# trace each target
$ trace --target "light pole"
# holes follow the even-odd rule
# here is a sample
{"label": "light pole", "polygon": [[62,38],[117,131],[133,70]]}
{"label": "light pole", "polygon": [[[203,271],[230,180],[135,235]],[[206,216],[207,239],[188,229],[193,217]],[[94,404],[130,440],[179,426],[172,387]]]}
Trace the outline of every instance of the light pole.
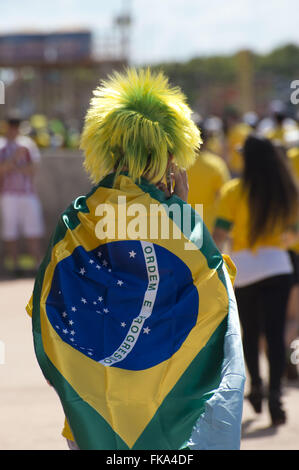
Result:
{"label": "light pole", "polygon": [[124,61],[129,63],[130,59],[130,29],[132,24],[131,5],[131,0],[123,0],[123,8],[122,13],[115,18],[115,24],[118,28],[120,32],[121,44],[121,55]]}

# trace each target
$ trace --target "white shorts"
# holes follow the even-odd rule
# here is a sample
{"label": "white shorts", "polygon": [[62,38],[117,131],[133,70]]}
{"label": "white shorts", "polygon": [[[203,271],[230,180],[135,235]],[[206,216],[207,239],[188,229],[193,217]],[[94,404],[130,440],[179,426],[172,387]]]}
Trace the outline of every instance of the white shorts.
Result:
{"label": "white shorts", "polygon": [[40,202],[35,194],[11,194],[7,193],[2,195],[1,200],[1,213],[2,239],[5,241],[16,241],[21,235],[27,238],[41,238],[44,233],[44,226]]}

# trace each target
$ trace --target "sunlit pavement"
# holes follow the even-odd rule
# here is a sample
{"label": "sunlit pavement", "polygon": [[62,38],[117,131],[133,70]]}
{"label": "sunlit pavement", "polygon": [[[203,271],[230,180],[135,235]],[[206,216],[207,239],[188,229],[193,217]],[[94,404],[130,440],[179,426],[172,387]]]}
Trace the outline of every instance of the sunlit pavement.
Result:
{"label": "sunlit pavement", "polygon": [[[31,321],[25,311],[25,306],[31,294],[34,280],[28,279],[0,282],[0,339],[5,345],[5,363],[0,366],[1,399],[0,404],[0,450],[63,450],[68,449],[61,434],[64,418],[61,406],[58,398],[54,391],[49,387],[43,377],[36,360],[33,347],[31,329]],[[285,384],[284,389],[284,402],[288,417],[287,423],[277,428],[271,426],[266,402],[262,414],[256,416],[246,399],[244,405],[241,449],[248,450],[286,450],[299,449],[299,383],[291,384]],[[262,360],[263,368],[265,378],[267,373],[266,361]]]}
{"label": "sunlit pavement", "polygon": [[[271,426],[271,422],[269,413],[267,399],[264,400],[261,414],[256,414],[247,399],[244,400],[243,414],[242,433],[241,449],[248,450],[299,450],[299,382],[297,378],[297,382],[284,380],[282,401],[287,415],[287,424],[276,427]],[[262,354],[261,361],[261,368],[265,382],[267,381],[268,373],[268,363]],[[248,392],[248,380],[245,389],[245,397]]]}

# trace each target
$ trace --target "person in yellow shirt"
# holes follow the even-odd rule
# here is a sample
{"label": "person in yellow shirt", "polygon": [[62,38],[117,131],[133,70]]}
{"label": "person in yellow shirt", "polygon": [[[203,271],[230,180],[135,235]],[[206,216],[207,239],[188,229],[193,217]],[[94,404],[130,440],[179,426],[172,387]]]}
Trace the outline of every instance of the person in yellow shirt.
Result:
{"label": "person in yellow shirt", "polygon": [[299,181],[299,146],[297,146],[289,149],[288,148],[287,155],[292,169],[297,180]]}
{"label": "person in yellow shirt", "polygon": [[204,125],[200,126],[200,128],[204,127],[205,131],[205,148],[214,154],[218,155],[222,157],[223,149],[223,139],[224,141],[223,124],[221,118],[214,116],[209,116],[204,121]]}
{"label": "person in yellow shirt", "polygon": [[273,113],[272,117],[273,123],[273,127],[269,130],[264,133],[266,137],[287,147],[293,146],[298,138],[299,127],[295,120],[287,116],[287,114],[283,111],[277,111]]}
{"label": "person in yellow shirt", "polygon": [[225,142],[224,156],[227,162],[231,174],[235,177],[240,175],[242,171],[243,167],[243,160],[239,150],[243,145],[245,140],[248,136],[254,129],[247,123],[242,121],[237,110],[231,109],[225,112],[224,118]]}
{"label": "person in yellow shirt", "polygon": [[296,232],[295,226],[297,221],[298,202],[299,198],[297,186],[285,158],[269,139],[253,135],[246,139],[243,150],[244,168],[242,176],[225,184],[221,192],[213,236],[220,250],[230,236],[231,242],[231,257],[237,268],[237,274],[235,282],[235,291],[243,333],[244,352],[251,383],[249,400],[257,413],[262,412],[263,388],[259,368],[259,336],[263,332],[267,344],[270,376],[269,383],[268,407],[273,425],[283,424],[286,420],[286,415],[281,402],[281,382],[285,367],[285,344],[284,335],[287,305],[292,281],[293,267],[287,249],[289,241]]}
{"label": "person in yellow shirt", "polygon": [[208,150],[206,146],[207,142],[205,130],[201,126],[201,134],[203,142],[199,155],[195,163],[188,172],[189,193],[188,202],[194,209],[196,204],[202,204],[203,208],[203,219],[209,231],[213,230],[214,221],[216,213],[217,201],[221,187],[230,179],[230,174],[227,166],[224,160],[219,156]]}
{"label": "person in yellow shirt", "polygon": [[284,113],[282,112],[274,112],[273,115],[274,124],[273,128],[269,130],[266,134],[266,137],[272,140],[277,141],[283,144],[285,143],[286,131],[284,124],[286,117]]}

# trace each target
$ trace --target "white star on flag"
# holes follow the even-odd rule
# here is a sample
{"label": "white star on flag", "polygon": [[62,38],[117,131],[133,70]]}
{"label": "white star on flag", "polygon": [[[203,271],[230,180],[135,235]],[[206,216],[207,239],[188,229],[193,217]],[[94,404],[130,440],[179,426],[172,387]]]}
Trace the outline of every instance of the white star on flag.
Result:
{"label": "white star on flag", "polygon": [[67,315],[66,311],[65,313],[64,311],[62,314],[63,317],[66,317]]}
{"label": "white star on flag", "polygon": [[97,270],[101,269],[101,266],[97,264],[96,267],[96,269],[99,269]]}
{"label": "white star on flag", "polygon": [[78,311],[77,310],[75,306],[74,306],[70,309],[74,312]]}
{"label": "white star on flag", "polygon": [[75,335],[75,331],[73,329],[70,333],[71,335]]}
{"label": "white star on flag", "polygon": [[63,331],[64,334],[67,334],[68,332],[67,328],[66,330],[65,328]]}
{"label": "white star on flag", "polygon": [[104,308],[103,310],[106,314],[107,312],[108,314],[109,310],[108,308]]}
{"label": "white star on flag", "polygon": [[122,280],[118,280],[117,283],[117,285],[122,286],[123,282]]}
{"label": "white star on flag", "polygon": [[67,323],[69,323],[69,325],[73,325],[75,323],[71,320]]}
{"label": "white star on flag", "polygon": [[129,252],[130,258],[135,258],[136,254],[137,253],[133,250]]}
{"label": "white star on flag", "polygon": [[82,303],[85,304],[87,303],[87,300],[86,299],[82,297],[81,300]]}
{"label": "white star on flag", "polygon": [[99,296],[101,297],[98,297],[98,301],[102,302],[103,298],[104,297]]}
{"label": "white star on flag", "polygon": [[125,327],[126,325],[125,321],[124,323],[123,321],[121,324],[121,327]]}
{"label": "white star on flag", "polygon": [[102,253],[100,251],[97,253],[99,258],[100,257],[102,256]]}
{"label": "white star on flag", "polygon": [[94,264],[94,260],[90,259],[89,262],[90,264]]}
{"label": "white star on flag", "polygon": [[103,266],[105,266],[105,268],[108,264],[109,263],[105,260],[103,260],[103,264],[102,262]]}
{"label": "white star on flag", "polygon": [[87,272],[86,271],[84,267],[83,266],[80,270],[80,274],[83,275]]}
{"label": "white star on flag", "polygon": [[151,330],[147,327],[145,328],[143,328],[143,330],[145,334],[149,334],[149,333]]}

